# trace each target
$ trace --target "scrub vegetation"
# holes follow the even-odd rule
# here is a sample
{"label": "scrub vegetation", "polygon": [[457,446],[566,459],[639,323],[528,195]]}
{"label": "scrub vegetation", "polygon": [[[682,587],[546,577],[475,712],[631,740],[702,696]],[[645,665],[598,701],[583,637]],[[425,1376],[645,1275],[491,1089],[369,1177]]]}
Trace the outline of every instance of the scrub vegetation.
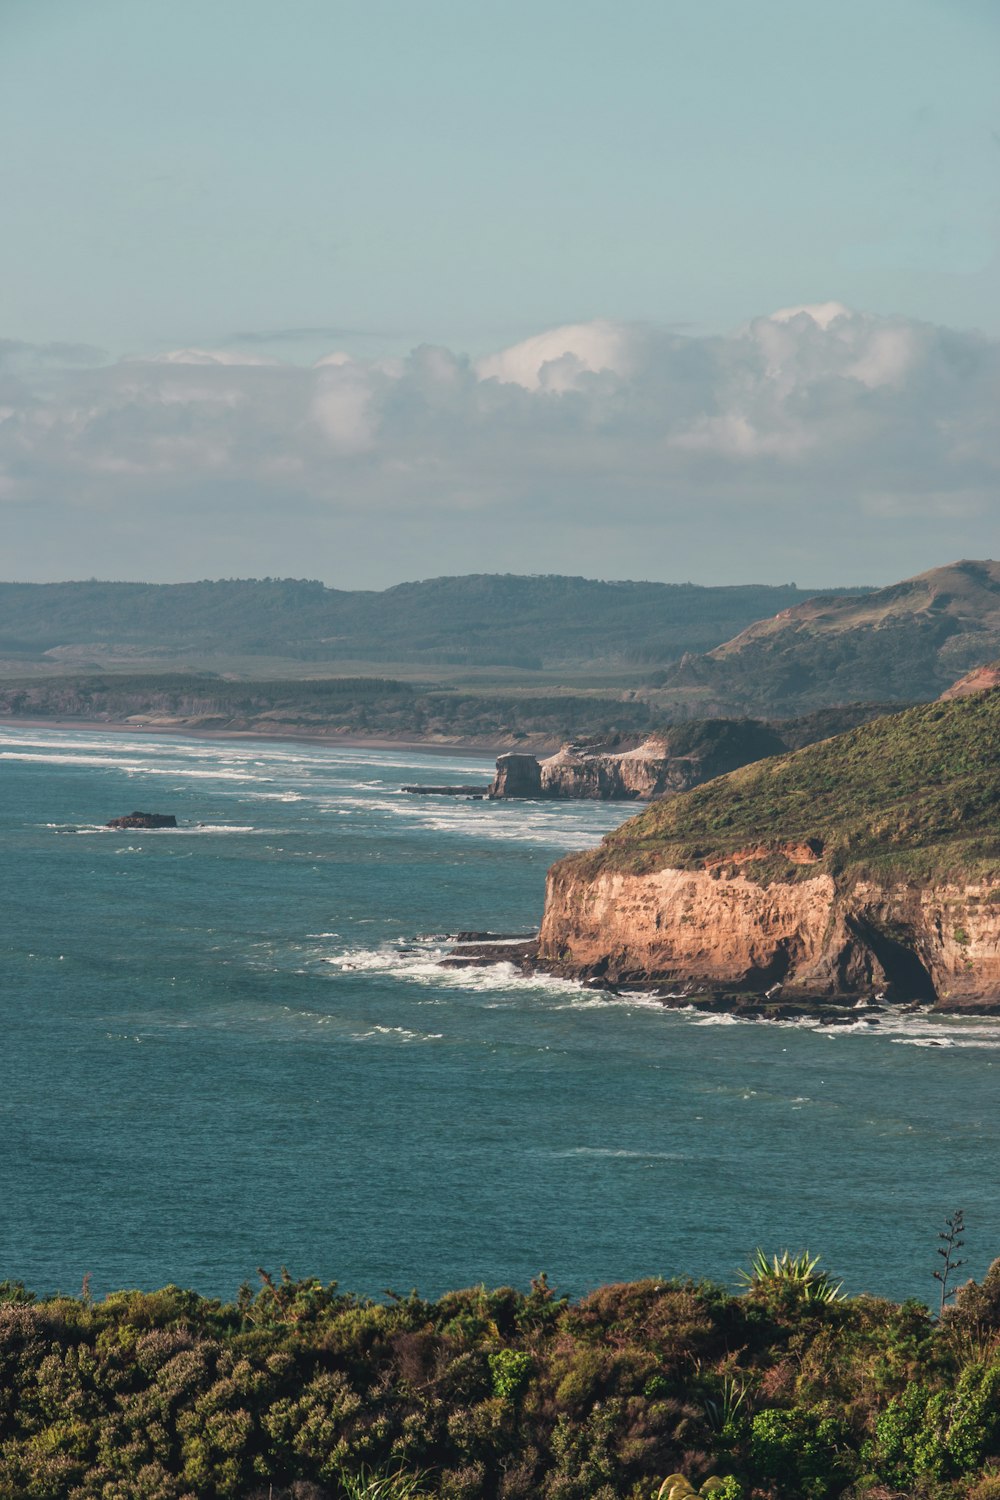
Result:
{"label": "scrub vegetation", "polygon": [[315,1281],[268,1277],[227,1305],[172,1286],[157,1291],[35,1298],[17,1282],[0,1285],[0,1497],[9,1500],[229,1497],[233,1500],[418,1500],[422,1496],[458,1500],[635,1500],[712,1494],[719,1500],[889,1500],[896,1498],[995,1500],[1000,1494],[1000,1260],[979,1285],[969,1281],[938,1320],[917,1301],[900,1304],[869,1296],[845,1297],[812,1255],[757,1253],[739,1295],[714,1284],[654,1280],[606,1286],[575,1302],[560,1298],[541,1276],[527,1292],[479,1287],[425,1301],[415,1293],[376,1304]]}
{"label": "scrub vegetation", "polygon": [[885,704],[852,704],[771,726],[758,720],[702,720],[662,727],[653,706],[632,692],[578,693],[535,688],[509,692],[459,690],[380,677],[349,677],[303,680],[228,680],[209,673],[124,674],[114,673],[0,680],[0,717],[118,723],[129,720],[191,728],[265,734],[347,735],[553,746],[565,741],[599,740],[607,749],[628,748],[650,734],[659,735],[671,755],[701,758],[711,775],[834,733],[888,710]]}
{"label": "scrub vegetation", "polygon": [[[997,829],[1000,816],[1000,690],[945,702],[931,703],[873,721],[844,734],[744,768],[685,793],[658,802],[608,835],[597,849],[565,861],[563,867],[585,877],[607,869],[643,873],[663,868],[692,868],[752,851],[754,880],[810,878],[826,869],[837,875],[890,874],[917,879],[995,873],[1000,863]],[[782,846],[813,849],[812,859],[784,858]]]}

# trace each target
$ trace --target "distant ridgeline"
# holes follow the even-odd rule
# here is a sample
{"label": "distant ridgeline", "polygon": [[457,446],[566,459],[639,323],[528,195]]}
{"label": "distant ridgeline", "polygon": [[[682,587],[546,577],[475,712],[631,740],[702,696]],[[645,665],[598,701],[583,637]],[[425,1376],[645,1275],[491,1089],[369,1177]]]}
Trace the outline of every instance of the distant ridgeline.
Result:
{"label": "distant ridgeline", "polygon": [[701,704],[700,713],[792,714],[831,703],[872,699],[916,700],[936,697],[964,673],[1000,656],[1000,561],[962,561],[867,594],[817,598],[754,624],[730,641],[702,655],[689,655],[653,677],[664,702]]}
{"label": "distant ridgeline", "polygon": [[793,585],[710,587],[682,584],[596,581],[577,577],[480,574],[405,583],[379,592],[337,590],[313,581],[282,579],[208,581],[171,585],[97,581],[42,584],[0,583],[0,657],[34,659],[49,651],[90,646],[105,653],[267,656],[308,661],[413,661],[536,669],[545,665],[621,658],[637,664],[675,661],[685,652],[706,652],[761,619],[804,602],[814,594]]}
{"label": "distant ridgeline", "polygon": [[[169,585],[118,583],[0,584],[0,672],[24,672],[27,664],[90,672],[189,663],[212,671],[275,674],[283,663],[341,663],[351,669],[411,676],[415,668],[430,683],[463,668],[506,668],[510,685],[538,686],[530,674],[544,669],[549,680],[620,700],[614,715],[565,716],[557,731],[566,737],[705,718],[793,718],[821,708],[861,702],[910,702],[937,697],[960,677],[1000,657],[1000,562],[957,562],[883,589],[807,594],[793,585],[714,587],[600,581],[554,576],[474,575],[404,584],[381,592],[341,591],[313,582],[268,579]],[[627,707],[637,697],[650,708]]]}

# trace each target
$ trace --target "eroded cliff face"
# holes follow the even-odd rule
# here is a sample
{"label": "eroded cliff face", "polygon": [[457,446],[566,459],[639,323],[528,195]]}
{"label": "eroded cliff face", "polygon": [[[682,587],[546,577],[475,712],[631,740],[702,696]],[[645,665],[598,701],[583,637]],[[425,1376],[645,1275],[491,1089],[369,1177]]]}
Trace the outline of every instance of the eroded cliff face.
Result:
{"label": "eroded cliff face", "polygon": [[[887,1000],[933,1002],[941,1009],[1000,1010],[1000,882],[926,887],[902,883],[854,882],[843,887],[826,871],[765,883],[753,879],[754,850],[745,863],[694,870],[666,869],[647,874],[624,874],[606,870],[589,879],[575,874],[572,860],[560,862],[550,872],[539,944],[539,962],[556,971],[603,978],[615,983],[659,981],[680,988],[760,993],[780,984],[782,995],[837,1000],[882,994]],[[783,856],[791,866],[816,858],[806,846],[789,846]]]}
{"label": "eroded cliff face", "polygon": [[697,785],[711,773],[702,757],[671,755],[662,741],[653,738],[625,751],[566,744],[554,755],[540,761],[530,755],[511,753],[498,758],[496,775],[489,792],[491,799],[524,798],[615,800],[646,800]]}

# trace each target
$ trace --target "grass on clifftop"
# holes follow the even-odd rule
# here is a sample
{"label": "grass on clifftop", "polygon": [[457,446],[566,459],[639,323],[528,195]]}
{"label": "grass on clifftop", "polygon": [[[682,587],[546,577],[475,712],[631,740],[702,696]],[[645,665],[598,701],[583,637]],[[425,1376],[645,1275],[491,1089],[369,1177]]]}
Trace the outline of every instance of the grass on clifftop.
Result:
{"label": "grass on clifftop", "polygon": [[[747,866],[755,879],[804,879],[823,871],[889,872],[918,879],[949,874],[1000,874],[1000,694],[1000,689],[951,702],[922,705],[875,721],[790,754],[754,764],[687,792],[658,802],[608,836],[598,848],[563,864],[583,878],[608,870],[643,873],[663,868],[699,868],[707,861],[763,846],[775,852]],[[779,845],[820,840],[823,855],[818,862],[798,864],[781,855]]]}

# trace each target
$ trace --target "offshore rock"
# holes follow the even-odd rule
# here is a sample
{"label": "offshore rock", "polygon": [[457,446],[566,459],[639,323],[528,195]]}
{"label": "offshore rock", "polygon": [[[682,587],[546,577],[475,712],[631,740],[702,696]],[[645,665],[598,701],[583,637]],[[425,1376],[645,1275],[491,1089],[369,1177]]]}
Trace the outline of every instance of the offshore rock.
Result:
{"label": "offshore rock", "polygon": [[539,762],[534,755],[513,752],[499,756],[496,763],[496,775],[488,791],[489,799],[518,798],[538,798],[543,795]]}
{"label": "offshore rock", "polygon": [[176,816],[138,811],[134,812],[111,820],[104,826],[114,829],[135,829],[146,830],[178,827]]}

